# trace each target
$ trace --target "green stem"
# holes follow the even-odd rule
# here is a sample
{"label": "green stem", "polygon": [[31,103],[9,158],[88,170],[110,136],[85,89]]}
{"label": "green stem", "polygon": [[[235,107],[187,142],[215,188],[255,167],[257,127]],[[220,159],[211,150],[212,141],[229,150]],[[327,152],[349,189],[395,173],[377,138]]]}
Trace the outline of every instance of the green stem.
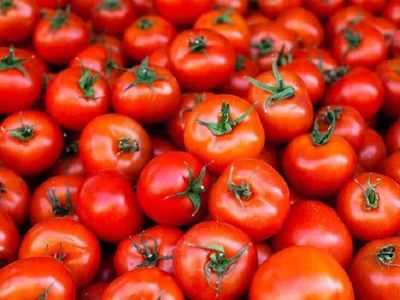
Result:
{"label": "green stem", "polygon": [[162,80],[164,78],[163,77],[156,75],[154,69],[149,67],[148,64],[148,57],[146,57],[141,63],[139,67],[135,67],[132,71],[135,75],[136,79],[125,88],[124,91],[126,91],[133,87],[134,87],[140,84],[145,84],[152,88],[152,86],[154,81]]}
{"label": "green stem", "polygon": [[189,43],[190,51],[195,53],[200,52],[205,52],[207,44],[207,43],[204,37],[202,36],[196,36],[194,40],[195,41],[189,40]]}
{"label": "green stem", "polygon": [[137,152],[140,150],[140,145],[138,140],[129,137],[123,136],[125,137],[121,137],[118,141],[118,153]]}
{"label": "green stem", "polygon": [[8,55],[1,58],[0,59],[0,71],[14,69],[19,70],[25,77],[29,77],[29,75],[26,69],[23,65],[23,63],[32,58],[24,58],[16,59],[15,56],[15,51],[14,47],[11,46],[9,49]]}
{"label": "green stem", "polygon": [[233,178],[233,167],[232,165],[230,172],[228,180],[228,191],[231,192],[238,201],[242,207],[243,209],[243,201],[249,200],[252,194],[252,193],[248,179],[247,181],[243,181],[238,184],[233,183],[232,176]]}
{"label": "green stem", "polygon": [[231,9],[227,9],[226,11],[221,14],[216,18],[213,21],[214,24],[233,24],[233,22],[231,16],[233,12],[233,10]]}
{"label": "green stem", "polygon": [[257,48],[260,56],[264,56],[267,55],[273,51],[275,51],[275,48],[272,39],[269,38],[265,38],[260,41],[261,42],[255,43],[254,43],[251,45],[253,48]]}
{"label": "green stem", "polygon": [[[149,267],[156,267],[159,260],[167,260],[172,259],[172,255],[168,255],[162,256],[159,253],[159,246],[157,240],[152,236],[144,234],[140,234],[139,239],[139,243],[135,242],[131,237],[132,246],[133,245],[137,252],[143,256],[144,260],[143,262],[135,266],[136,268]],[[153,247],[150,246],[148,241],[144,238],[147,238],[153,243]]]}
{"label": "green stem", "polygon": [[14,5],[13,0],[0,0],[0,12],[1,14],[5,14],[9,9],[15,6],[15,3]]}
{"label": "green stem", "polygon": [[155,25],[155,22],[153,21],[151,21],[144,17],[142,17],[139,21],[137,27],[142,30],[146,30],[149,29]]}
{"label": "green stem", "polygon": [[398,247],[398,246],[390,244],[378,248],[377,250],[376,257],[377,262],[387,267],[400,267],[400,264],[394,264],[395,259],[396,261],[397,255],[396,251]]}
{"label": "green stem", "polygon": [[58,8],[56,12],[56,16],[52,18],[50,18],[51,26],[50,25],[51,30],[55,31],[62,27],[64,25],[68,23],[70,14],[70,7],[68,4],[65,9],[64,11],[61,7]]}
{"label": "green stem", "polygon": [[85,98],[91,99],[95,99],[95,92],[94,85],[98,79],[99,78],[98,74],[92,75],[93,70],[86,68],[82,65],[81,68],[81,76],[78,82],[78,84]]}
{"label": "green stem", "polygon": [[349,72],[349,67],[347,66],[341,66],[339,67],[327,70],[322,70],[324,77],[326,83],[331,84],[335,82],[341,78]]}
{"label": "green stem", "polygon": [[378,180],[373,184],[371,182],[371,178],[369,175],[368,180],[366,185],[366,189],[364,189],[364,188],[357,179],[353,179],[358,185],[362,191],[363,196],[365,201],[364,206],[367,211],[373,210],[378,208],[380,199],[379,195],[376,191],[376,189],[379,185],[380,183],[380,179],[376,179]]}
{"label": "green stem", "polygon": [[104,9],[110,11],[114,11],[119,9],[121,5],[120,0],[105,0],[98,6],[100,9]]}
{"label": "green stem", "polygon": [[24,126],[20,127],[10,130],[7,131],[8,134],[13,137],[23,142],[26,142],[33,138],[34,134],[34,130],[32,126],[26,125],[22,125]]}
{"label": "green stem", "polygon": [[58,217],[62,217],[66,216],[73,215],[71,197],[70,193],[69,186],[66,186],[66,203],[64,207],[57,198],[55,192],[55,188],[53,187],[49,189],[48,188],[47,195],[48,199],[52,207],[52,211],[54,216]]}
{"label": "green stem", "polygon": [[311,137],[314,145],[318,147],[324,145],[328,143],[334,131],[336,124],[336,114],[334,110],[328,109],[324,118],[324,121],[329,124],[328,128],[325,132],[321,133],[320,131],[319,120],[318,118],[315,119],[313,132],[311,133]]}
{"label": "green stem", "polygon": [[47,298],[49,294],[50,290],[55,283],[56,282],[52,282],[43,292],[43,293],[39,295],[36,299],[37,300],[47,300]]}
{"label": "green stem", "polygon": [[238,55],[236,56],[235,67],[235,72],[238,72],[244,69],[245,63],[245,59],[243,55]]}

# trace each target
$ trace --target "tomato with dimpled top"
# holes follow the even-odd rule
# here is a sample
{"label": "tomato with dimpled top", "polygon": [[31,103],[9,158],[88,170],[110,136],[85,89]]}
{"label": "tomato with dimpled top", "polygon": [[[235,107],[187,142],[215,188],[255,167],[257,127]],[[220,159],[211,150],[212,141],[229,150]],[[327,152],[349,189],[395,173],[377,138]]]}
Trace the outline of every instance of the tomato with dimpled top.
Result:
{"label": "tomato with dimpled top", "polygon": [[365,171],[372,171],[376,169],[381,164],[382,160],[386,157],[387,151],[384,141],[381,135],[375,130],[370,128],[366,128],[363,140],[361,145],[358,151],[358,162]]}
{"label": "tomato with dimpled top", "polygon": [[303,1],[304,0],[276,0],[272,1],[268,0],[258,0],[258,5],[261,10],[266,16],[270,18],[274,18],[278,16],[280,13],[285,11],[293,7],[297,7],[302,5]]}
{"label": "tomato with dimpled top", "polygon": [[383,62],[376,68],[376,72],[383,84],[384,88],[384,101],[382,111],[385,115],[394,118],[400,117],[400,59],[391,59]]}
{"label": "tomato with dimpled top", "polygon": [[1,235],[0,243],[0,269],[7,265],[16,260],[18,254],[18,250],[20,243],[20,234],[13,220],[6,212],[0,210],[0,237]]}

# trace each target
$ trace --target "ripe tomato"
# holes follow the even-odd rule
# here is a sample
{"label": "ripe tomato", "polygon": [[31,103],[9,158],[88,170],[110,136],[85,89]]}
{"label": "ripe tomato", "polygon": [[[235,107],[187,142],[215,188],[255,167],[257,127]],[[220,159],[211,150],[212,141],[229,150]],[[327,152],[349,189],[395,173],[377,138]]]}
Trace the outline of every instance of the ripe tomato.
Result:
{"label": "ripe tomato", "polygon": [[33,194],[30,207],[30,216],[31,224],[35,224],[50,218],[54,217],[75,216],[75,206],[78,189],[83,181],[83,177],[75,175],[62,175],[60,176],[52,177],[40,184]]}
{"label": "ripe tomato", "polygon": [[195,29],[184,31],[177,35],[173,41],[169,49],[169,57],[171,70],[178,80],[182,88],[191,91],[203,91],[211,89],[224,83],[229,75],[233,72],[235,63],[235,54],[232,46],[224,36],[216,32],[209,29]]}
{"label": "ripe tomato", "polygon": [[282,227],[288,215],[290,207],[289,193],[289,189],[285,181],[278,172],[266,163],[257,159],[238,159],[227,167],[213,185],[209,199],[209,210],[211,217],[215,220],[231,224],[247,233],[252,240],[257,241],[264,240],[277,233]]}
{"label": "ripe tomato", "polygon": [[13,171],[4,167],[0,167],[0,210],[8,214],[13,220],[17,226],[21,226],[25,224],[29,212],[30,200],[30,195],[29,188],[27,184],[22,177],[21,177]]}
{"label": "ripe tomato", "polygon": [[118,113],[129,116],[143,124],[150,124],[159,123],[167,120],[175,111],[179,106],[181,94],[179,85],[175,77],[166,69],[154,66],[148,66],[148,60],[146,57],[139,66],[127,71],[117,79],[112,91],[112,103],[114,110]]}
{"label": "ripe tomato", "polygon": [[305,0],[305,6],[311,11],[315,14],[321,19],[322,18],[324,19],[332,15],[337,11],[343,7],[346,1],[344,0],[328,0],[330,1],[322,0]]}
{"label": "ripe tomato", "polygon": [[144,217],[138,203],[134,192],[130,182],[114,171],[101,171],[91,176],[87,177],[79,189],[76,204],[76,212],[81,222],[94,232],[99,239],[112,243],[119,242],[133,233],[137,232],[142,228],[144,221]]}
{"label": "ripe tomato", "polygon": [[51,64],[60,65],[65,65],[83,49],[86,47],[89,41],[89,31],[87,26],[81,18],[73,13],[70,12],[68,6],[66,10],[59,8],[56,10],[46,10],[44,15],[38,23],[33,34],[33,42],[36,50],[40,56]]}
{"label": "ripe tomato", "polygon": [[400,237],[389,237],[391,238],[382,239],[369,242],[360,249],[356,255],[349,269],[349,275],[352,282],[357,299],[374,300],[387,300],[396,299],[400,293],[400,288],[397,283],[400,278],[400,270],[398,266],[400,264],[399,253],[399,249]]}
{"label": "ripe tomato", "polygon": [[390,59],[392,60],[387,60],[382,63],[376,68],[376,72],[381,80],[383,84],[384,88],[384,103],[382,109],[383,113],[387,116],[394,118],[400,117],[400,68],[400,59]]}
{"label": "ripe tomato", "polygon": [[148,58],[148,64],[151,66],[156,66],[168,69],[169,71],[170,69],[170,64],[168,50],[169,52],[168,47],[161,47],[151,53]]}
{"label": "ripe tomato", "polygon": [[223,7],[233,9],[240,13],[240,14],[245,15],[245,14],[247,11],[249,4],[249,0],[214,0],[214,6],[219,8]]}
{"label": "ripe tomato", "polygon": [[161,225],[157,225],[132,236],[130,236],[119,243],[114,255],[114,267],[119,276],[132,270],[147,267],[153,268],[156,267],[164,271],[172,274],[172,260],[176,244],[183,234],[183,233],[180,229],[173,227]]}
{"label": "ripe tomato", "polygon": [[63,264],[54,258],[48,257],[30,257],[32,258],[21,259],[0,269],[0,300],[7,300],[32,299],[59,300],[76,300],[76,287],[69,272]]}
{"label": "ripe tomato", "polygon": [[140,269],[137,269],[124,274],[113,281],[106,289],[101,300],[130,299],[141,299],[145,300],[160,299],[164,299],[184,300],[185,296],[176,282],[173,277],[166,272],[156,268],[144,268]]}
{"label": "ripe tomato", "polygon": [[390,20],[394,22],[397,26],[400,25],[400,1],[396,0],[387,1],[387,2],[382,13],[383,17]]}
{"label": "ripe tomato", "polygon": [[263,241],[260,241],[255,243],[256,248],[257,252],[258,260],[258,266],[259,266],[273,254],[273,252],[271,248],[267,243]]}
{"label": "ripe tomato", "polygon": [[188,117],[184,132],[184,143],[187,151],[199,157],[200,161],[205,164],[210,164],[208,168],[215,173],[221,173],[224,168],[236,159],[248,157],[249,158],[255,158],[260,154],[264,146],[265,134],[259,117],[253,106],[246,101],[236,96],[220,94],[222,95],[211,95],[195,107]]}
{"label": "ripe tomato", "polygon": [[400,184],[400,151],[395,151],[390,155],[385,158],[382,162],[379,167],[379,169],[382,173],[383,174],[388,176],[395,180],[396,182]]}
{"label": "ripe tomato", "polygon": [[101,258],[101,252],[100,245],[95,235],[79,222],[69,218],[52,218],[36,224],[26,233],[21,243],[19,250],[19,259],[31,257],[44,256],[52,256],[67,266],[78,288],[84,287],[92,281],[99,267]]}
{"label": "ripe tomato", "polygon": [[39,7],[40,8],[55,8],[53,9],[60,7],[64,7],[67,5],[68,1],[69,0],[36,0],[37,4]]}
{"label": "ripe tomato", "polygon": [[159,156],[150,161],[143,170],[139,178],[137,189],[137,194],[139,202],[146,215],[156,222],[165,225],[181,226],[194,223],[200,219],[204,214],[206,210],[206,202],[211,182],[210,176],[207,171],[208,166],[202,166],[199,160],[191,154],[184,152],[174,151],[170,151]]}
{"label": "ripe tomato", "polygon": [[266,135],[267,142],[272,143],[284,143],[289,141],[299,135],[307,132],[312,125],[313,115],[313,108],[305,84],[295,73],[284,70],[280,72],[275,61],[273,64],[273,70],[262,73],[255,78],[248,78],[252,84],[248,93],[248,101],[254,105],[261,119]]}
{"label": "ripe tomato", "polygon": [[64,144],[62,132],[55,122],[44,112],[31,110],[12,114],[5,118],[1,124],[0,139],[0,159],[5,166],[23,175],[29,176],[38,174],[48,169],[54,164],[61,154]]}
{"label": "ripe tomato", "polygon": [[249,27],[251,29],[256,26],[260,24],[267,24],[272,23],[271,19],[267,18],[261,11],[257,10],[250,10],[248,14],[247,15],[246,20]]}
{"label": "ripe tomato", "polygon": [[[91,11],[95,6],[97,4],[98,0],[69,0],[71,7],[72,11],[83,18],[84,19],[88,19],[90,16]],[[40,1],[42,0],[38,0]]]}
{"label": "ripe tomato", "polygon": [[53,168],[51,174],[55,176],[60,175],[79,175],[83,176],[85,173],[82,163],[81,159],[78,152],[78,141],[74,140],[65,146],[62,154],[60,159],[56,163]]}
{"label": "ripe tomato", "polygon": [[260,266],[253,279],[250,290],[250,300],[273,299],[289,299],[304,300],[309,299],[328,300],[332,299],[349,300],[354,300],[354,295],[352,285],[345,271],[333,257],[324,251],[319,249],[307,246],[293,246],[274,254],[270,257]]}
{"label": "ripe tomato", "polygon": [[392,153],[398,150],[400,150],[400,120],[396,120],[398,121],[393,122],[391,126],[389,128],[386,135],[385,140],[385,144],[389,153]]}
{"label": "ripe tomato", "polygon": [[174,144],[173,144],[167,139],[163,137],[159,136],[154,136],[152,137],[153,151],[154,157],[156,157],[164,153],[171,151],[176,151],[178,150]]}
{"label": "ripe tomato", "polygon": [[274,18],[278,16],[281,12],[285,11],[292,7],[302,6],[303,0],[277,0],[273,1],[265,0],[258,0],[258,5],[261,10],[266,16],[270,18]]}
{"label": "ripe tomato", "polygon": [[108,286],[108,283],[102,282],[98,282],[90,285],[78,293],[78,300],[102,300],[102,296]]}
{"label": "ripe tomato", "polygon": [[147,15],[149,16],[144,16],[138,19],[130,25],[124,33],[123,40],[123,45],[125,53],[132,59],[136,61],[141,61],[159,48],[168,46],[176,35],[176,30],[172,24],[161,17],[154,15]]}
{"label": "ripe tomato", "polygon": [[150,137],[140,124],[128,117],[116,114],[105,114],[94,119],[83,129],[79,143],[79,151],[85,171],[89,174],[93,174],[104,169],[111,169],[119,172],[130,180],[135,180],[144,166],[150,159],[152,155],[152,147]]}
{"label": "ripe tomato", "polygon": [[293,55],[295,60],[296,59],[306,59],[310,60],[310,61],[321,69],[321,71],[326,70],[334,69],[339,66],[338,65],[338,64],[332,56],[327,50],[320,48],[310,47],[312,48],[302,48],[295,51]]}
{"label": "ripe tomato", "polygon": [[192,299],[237,299],[246,291],[257,266],[257,255],[256,248],[247,235],[235,227],[229,224],[212,221],[197,224],[187,231],[178,243],[176,247],[173,261],[175,274],[177,280],[187,296]]}
{"label": "ripe tomato", "polygon": [[397,25],[391,21],[382,17],[374,17],[369,20],[369,24],[382,34],[385,39],[387,47],[390,49],[392,42],[394,36],[397,31]]}
{"label": "ripe tomato", "polygon": [[153,13],[155,12],[155,9],[154,4],[152,0],[131,0],[139,14],[143,15]]}
{"label": "ripe tomato", "polygon": [[278,158],[277,149],[276,147],[272,145],[266,144],[260,155],[256,158],[263,161],[267,163],[277,170],[280,170],[280,163]]}
{"label": "ripe tomato", "polygon": [[385,144],[383,139],[378,132],[370,128],[366,128],[364,136],[363,141],[359,149],[358,154],[358,162],[365,171],[372,171],[376,169],[380,165],[382,161],[386,156],[387,152]]}
{"label": "ripe tomato", "polygon": [[361,7],[367,11],[371,12],[372,13],[377,13],[381,11],[387,4],[387,1],[383,0],[350,0],[349,3],[351,5],[355,5]]}
{"label": "ripe tomato", "polygon": [[17,258],[18,250],[20,243],[20,235],[18,229],[15,224],[13,220],[6,212],[0,210],[0,234],[1,238],[0,243],[0,268],[2,268],[8,264],[12,262]]}

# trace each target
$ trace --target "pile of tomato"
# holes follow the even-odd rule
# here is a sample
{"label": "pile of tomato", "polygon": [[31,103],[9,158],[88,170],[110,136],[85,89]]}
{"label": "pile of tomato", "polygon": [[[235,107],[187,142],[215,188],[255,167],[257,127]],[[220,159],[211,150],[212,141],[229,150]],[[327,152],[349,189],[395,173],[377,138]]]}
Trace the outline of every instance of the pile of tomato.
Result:
{"label": "pile of tomato", "polygon": [[10,0],[0,0],[0,300],[124,300],[239,299],[262,300],[400,300],[400,29],[400,0]]}

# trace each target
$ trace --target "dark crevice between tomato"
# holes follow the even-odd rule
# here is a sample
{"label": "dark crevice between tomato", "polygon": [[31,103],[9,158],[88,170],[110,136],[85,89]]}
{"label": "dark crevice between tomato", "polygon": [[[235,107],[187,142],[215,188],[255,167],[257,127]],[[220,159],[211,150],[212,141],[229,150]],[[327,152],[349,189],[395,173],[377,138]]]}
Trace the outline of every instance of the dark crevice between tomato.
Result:
{"label": "dark crevice between tomato", "polygon": [[20,118],[21,127],[15,128],[16,129],[7,130],[7,132],[10,136],[19,140],[23,142],[26,142],[33,138],[34,134],[34,130],[33,126],[28,125],[24,124],[21,115]]}
{"label": "dark crevice between tomato", "polygon": [[362,192],[365,201],[363,205],[366,210],[368,211],[373,210],[378,208],[380,199],[379,195],[376,191],[376,189],[379,185],[380,183],[380,179],[377,179],[375,183],[371,183],[371,179],[369,175],[366,187],[365,189],[356,178],[354,180],[359,186]]}
{"label": "dark crevice between tomato", "polygon": [[139,151],[140,150],[140,146],[139,141],[130,137],[120,137],[118,141],[118,154],[123,153],[132,152],[134,153]]}
{"label": "dark crevice between tomato", "polygon": [[325,116],[324,117],[324,122],[330,125],[329,126],[328,128],[325,132],[321,133],[319,123],[319,119],[317,118],[315,119],[314,126],[313,130],[311,134],[311,138],[314,145],[318,147],[324,145],[328,143],[335,129],[336,123],[336,115],[334,110],[330,109],[328,109]]}
{"label": "dark crevice between tomato", "polygon": [[[156,267],[157,264],[159,260],[167,260],[172,259],[172,255],[164,255],[166,256],[159,255],[159,246],[157,240],[152,236],[141,234],[139,237],[140,243],[136,243],[132,238],[131,240],[132,244],[139,253],[143,256],[144,260],[143,262],[135,266],[138,268],[147,267]],[[149,243],[146,241],[145,237],[148,237],[153,243],[153,247],[150,247]]]}
{"label": "dark crevice between tomato", "polygon": [[207,43],[204,37],[202,36],[196,36],[194,40],[189,40],[189,47],[191,52],[196,52],[194,53],[200,52],[204,53],[206,51]]}
{"label": "dark crevice between tomato", "polygon": [[278,61],[274,60],[272,65],[272,69],[276,82],[275,86],[270,86],[251,77],[247,77],[250,83],[263,90],[271,94],[265,101],[265,107],[268,109],[271,104],[285,100],[290,98],[295,95],[295,90],[293,86],[287,85],[284,82],[280,73],[278,69],[277,62]]}
{"label": "dark crevice between tomato", "polygon": [[244,69],[244,66],[245,60],[244,56],[240,55],[238,55],[236,56],[235,67],[235,72],[238,72]]}
{"label": "dark crevice between tomato", "polygon": [[213,21],[214,24],[233,24],[233,22],[231,16],[233,12],[233,10],[232,9],[228,9],[216,18]]}
{"label": "dark crevice between tomato", "polygon": [[325,82],[329,84],[333,84],[349,72],[350,68],[347,66],[341,66],[331,69],[325,69],[325,71],[322,67],[322,61],[318,67],[322,72],[323,73]]}
{"label": "dark crevice between tomato", "polygon": [[66,157],[73,157],[77,155],[78,153],[78,141],[72,141],[71,143],[66,146],[65,147],[63,151],[63,156]]}
{"label": "dark crevice between tomato", "polygon": [[164,77],[158,76],[153,69],[148,66],[148,57],[146,57],[141,63],[139,67],[134,68],[132,71],[134,74],[136,78],[136,80],[128,85],[124,90],[124,92],[135,86],[139,85],[140,84],[145,84],[152,88],[152,85],[154,81],[160,80],[164,79]]}
{"label": "dark crevice between tomato", "polygon": [[66,216],[73,215],[73,211],[70,192],[69,186],[66,186],[66,197],[65,206],[63,206],[57,198],[55,192],[55,188],[53,187],[47,190],[47,197],[52,207],[52,212],[54,216],[58,217],[62,217]]}
{"label": "dark crevice between tomato", "polygon": [[376,259],[378,263],[388,267],[400,267],[400,264],[395,264],[393,263],[397,257],[397,255],[396,251],[399,246],[398,246],[390,244],[378,248],[377,251],[376,255]]}
{"label": "dark crevice between tomato", "polygon": [[82,65],[81,68],[81,76],[78,82],[78,84],[85,98],[94,100],[95,98],[95,92],[94,85],[100,76],[98,74],[92,75],[93,70],[86,68]]}
{"label": "dark crevice between tomato", "polygon": [[272,39],[268,38],[265,38],[260,41],[260,42],[251,44],[251,47],[258,49],[259,54],[260,56],[264,56],[267,55],[273,51],[275,51],[275,47],[274,47]]}
{"label": "dark crevice between tomato", "polygon": [[183,115],[184,113],[192,111],[193,109],[194,108],[204,100],[205,95],[203,94],[195,94],[194,99],[194,105],[192,107],[188,107],[183,109],[179,111],[179,118],[183,118]]}
{"label": "dark crevice between tomato", "polygon": [[9,52],[7,56],[1,58],[0,61],[0,71],[6,70],[15,69],[19,70],[25,77],[29,77],[29,75],[26,69],[23,65],[23,63],[32,58],[24,58],[16,59],[15,56],[15,50],[12,46],[9,48]]}
{"label": "dark crevice between tomato", "polygon": [[200,193],[201,194],[207,191],[206,190],[202,182],[206,174],[207,165],[202,167],[198,177],[194,178],[193,170],[187,164],[188,174],[188,178],[189,180],[187,189],[185,191],[181,192],[165,197],[166,200],[172,198],[179,197],[177,198],[188,197],[193,205],[195,210],[192,214],[193,217],[199,212],[201,205]]}
{"label": "dark crevice between tomato", "polygon": [[120,0],[104,0],[98,7],[98,9],[104,9],[110,11],[114,11],[119,9],[121,5]]}
{"label": "dark crevice between tomato", "polygon": [[109,46],[105,46],[107,51],[107,58],[105,64],[105,76],[108,80],[110,77],[111,73],[113,69],[120,69],[120,67],[112,58],[112,51],[110,47]]}
{"label": "dark crevice between tomato", "polygon": [[70,15],[70,10],[71,10],[69,5],[67,5],[64,11],[61,7],[57,8],[56,14],[55,17],[49,19],[51,24],[50,26],[51,30],[55,31],[62,27],[64,25],[68,23]]}
{"label": "dark crevice between tomato", "polygon": [[15,6],[15,3],[14,5],[13,0],[0,0],[0,13],[2,14],[6,13],[9,9]]}
{"label": "dark crevice between tomato", "polygon": [[153,21],[148,20],[148,19],[144,17],[140,19],[138,23],[137,27],[142,30],[146,30],[149,29],[155,25],[155,22]]}
{"label": "dark crevice between tomato", "polygon": [[51,283],[36,299],[37,300],[47,300],[50,290],[55,283],[55,281]]}
{"label": "dark crevice between tomato", "polygon": [[233,264],[237,262],[249,248],[250,244],[249,244],[244,247],[234,256],[227,259],[224,247],[220,245],[216,244],[209,244],[199,245],[188,243],[187,245],[189,246],[212,251],[208,257],[208,262],[204,265],[204,270],[207,282],[210,287],[212,287],[211,278],[211,272],[215,273],[217,277],[217,280],[215,289],[218,296],[221,289],[222,280],[225,274]]}
{"label": "dark crevice between tomato", "polygon": [[238,184],[233,183],[232,176],[233,178],[233,167],[231,167],[231,168],[228,180],[228,191],[231,192],[239,203],[244,209],[243,202],[249,200],[252,194],[251,188],[250,187],[249,180],[243,181]]}
{"label": "dark crevice between tomato", "polygon": [[2,182],[0,182],[0,194],[5,194],[7,191],[4,183]]}

